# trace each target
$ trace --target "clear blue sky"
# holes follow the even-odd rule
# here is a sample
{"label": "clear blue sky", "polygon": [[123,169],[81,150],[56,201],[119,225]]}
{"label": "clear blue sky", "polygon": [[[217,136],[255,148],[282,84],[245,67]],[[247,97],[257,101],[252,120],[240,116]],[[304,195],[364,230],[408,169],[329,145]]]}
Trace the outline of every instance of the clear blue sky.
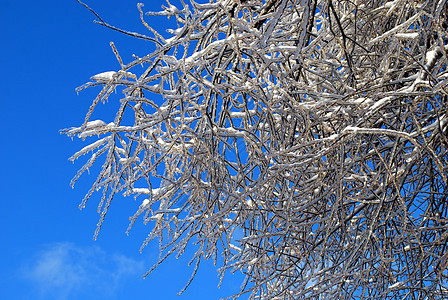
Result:
{"label": "clear blue sky", "polygon": [[[77,95],[74,89],[88,81],[89,77],[100,72],[118,69],[118,64],[109,46],[109,41],[114,41],[125,62],[129,62],[132,54],[143,55],[154,47],[147,42],[135,40],[95,24],[93,15],[74,0],[33,0],[18,1],[3,0],[0,11],[1,36],[0,56],[2,67],[0,74],[1,99],[0,124],[2,128],[0,154],[2,161],[0,168],[0,223],[2,230],[0,245],[0,294],[2,299],[216,299],[239,290],[240,281],[228,276],[221,289],[217,289],[217,273],[211,262],[204,263],[197,277],[188,290],[180,297],[175,296],[186,282],[194,268],[186,266],[190,256],[168,261],[145,280],[141,276],[157,260],[157,245],[149,246],[141,255],[138,250],[148,230],[141,222],[132,230],[130,236],[125,235],[129,217],[134,213],[139,204],[132,197],[115,199],[97,242],[91,239],[99,216],[96,212],[97,198],[92,199],[82,212],[77,207],[94,178],[94,174],[83,176],[73,191],[68,184],[82,163],[70,163],[67,158],[85,145],[79,140],[72,140],[58,133],[60,129],[80,125],[97,90],[93,89]],[[86,1],[109,23],[146,34],[145,28],[140,24],[135,1]],[[145,3],[144,10],[159,10],[163,2],[159,0],[140,1]],[[167,25],[166,19],[160,17],[150,19],[150,25],[160,29]],[[108,114],[107,105],[103,113]]]}

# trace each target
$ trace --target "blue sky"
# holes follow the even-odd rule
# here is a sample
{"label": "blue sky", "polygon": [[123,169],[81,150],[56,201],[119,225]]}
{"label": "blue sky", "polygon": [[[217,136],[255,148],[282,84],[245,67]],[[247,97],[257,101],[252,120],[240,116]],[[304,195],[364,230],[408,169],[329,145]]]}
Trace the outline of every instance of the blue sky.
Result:
{"label": "blue sky", "polygon": [[[221,289],[217,289],[218,280],[216,271],[211,262],[205,262],[189,289],[180,297],[175,296],[187,281],[194,268],[186,266],[191,253],[179,259],[170,259],[143,281],[141,275],[155,263],[158,255],[157,245],[150,245],[141,255],[138,250],[148,230],[141,222],[135,225],[129,237],[125,233],[129,218],[139,205],[132,197],[116,199],[113,203],[98,240],[94,242],[92,238],[99,216],[96,212],[97,198],[91,199],[83,211],[78,210],[78,205],[94,179],[95,174],[83,176],[72,191],[68,184],[82,163],[70,163],[67,158],[85,145],[79,140],[72,140],[58,133],[60,129],[80,125],[97,90],[91,89],[76,95],[75,88],[88,81],[90,76],[104,71],[118,70],[119,66],[108,44],[113,40],[125,62],[131,61],[131,54],[142,55],[153,49],[153,45],[120,34],[93,23],[94,16],[74,0],[11,1],[2,0],[0,15],[2,45],[0,51],[3,70],[0,74],[1,99],[0,124],[2,129],[0,153],[2,160],[0,176],[0,223],[3,235],[0,244],[0,294],[3,299],[136,299],[217,299],[238,291],[241,281],[229,274]],[[146,33],[138,18],[137,1],[102,1],[87,1],[108,23],[134,31]],[[145,1],[144,10],[158,10],[164,2],[160,0]],[[163,17],[149,19],[151,26],[161,29],[168,24]],[[113,103],[109,103],[110,107],[104,105],[102,113],[113,119]]]}

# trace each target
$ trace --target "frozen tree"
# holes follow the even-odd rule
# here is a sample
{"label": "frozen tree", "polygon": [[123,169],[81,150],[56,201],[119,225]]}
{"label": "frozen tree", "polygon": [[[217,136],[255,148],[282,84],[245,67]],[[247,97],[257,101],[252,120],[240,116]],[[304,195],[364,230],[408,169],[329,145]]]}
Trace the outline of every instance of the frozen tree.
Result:
{"label": "frozen tree", "polygon": [[[95,239],[114,197],[132,195],[139,201],[130,220],[129,230],[139,218],[148,226],[149,235],[143,243],[142,249],[155,238],[160,242],[160,258],[154,268],[170,255],[181,255],[187,247],[195,248],[193,277],[202,259],[214,259],[221,273],[240,271],[247,275],[236,297],[256,299],[448,299],[448,231],[447,168],[448,126],[447,99],[448,2],[440,0],[391,0],[212,0],[208,3],[181,2],[176,5],[169,3],[159,12],[143,12],[143,4],[136,5],[148,35],[125,31],[108,24],[97,15],[99,24],[154,44],[157,49],[143,57],[133,57],[125,64],[115,46],[111,45],[120,65],[118,70],[98,74],[78,90],[93,86],[102,87],[79,127],[62,130],[65,134],[93,141],[71,157],[90,156],[73,180],[72,184],[102,156],[104,162],[96,180],[80,206],[84,206],[94,191],[102,190],[99,208],[100,216]],[[91,119],[95,107],[106,100],[119,102],[120,106],[112,123]],[[151,27],[147,18],[166,16],[178,26],[161,33]],[[123,92],[121,99],[112,98],[114,90]]]}

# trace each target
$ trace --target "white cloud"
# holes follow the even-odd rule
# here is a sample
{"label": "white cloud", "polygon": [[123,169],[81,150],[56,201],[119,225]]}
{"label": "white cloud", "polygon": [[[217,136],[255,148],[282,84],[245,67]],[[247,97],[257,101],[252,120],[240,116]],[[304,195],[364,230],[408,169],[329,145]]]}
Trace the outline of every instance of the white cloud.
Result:
{"label": "white cloud", "polygon": [[41,297],[56,299],[66,299],[71,298],[75,295],[98,292],[102,295],[112,294],[126,278],[132,278],[136,279],[141,276],[144,270],[144,265],[142,261],[138,261],[121,254],[109,254],[97,246],[83,247],[76,246],[74,243],[55,243],[47,246],[33,257],[22,270],[22,272],[25,278],[32,281],[39,291]]}

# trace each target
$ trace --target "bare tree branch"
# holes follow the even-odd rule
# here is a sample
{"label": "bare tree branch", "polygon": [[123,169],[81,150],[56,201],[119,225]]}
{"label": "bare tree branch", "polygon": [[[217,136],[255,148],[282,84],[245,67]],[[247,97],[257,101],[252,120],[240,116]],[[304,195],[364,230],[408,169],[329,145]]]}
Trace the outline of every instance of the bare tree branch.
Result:
{"label": "bare tree branch", "polygon": [[[222,276],[228,271],[240,271],[247,276],[238,295],[254,299],[447,299],[448,258],[446,254],[448,240],[447,143],[448,124],[447,105],[447,29],[448,7],[446,1],[418,1],[246,0],[212,0],[208,3],[168,4],[160,11],[145,13],[151,18],[162,16],[173,18],[177,28],[167,30],[170,36],[155,31],[145,19],[142,4],[138,5],[141,22],[154,38],[121,30],[107,24],[88,6],[78,0],[99,19],[99,24],[134,37],[157,42],[158,50],[124,63],[115,45],[111,45],[121,69],[95,75],[90,82],[80,88],[102,86],[81,126],[62,130],[65,134],[83,139],[100,136],[72,156],[71,161],[91,154],[71,184],[103,156],[105,161],[96,180],[80,206],[84,205],[96,191],[102,190],[98,209],[101,214],[95,239],[114,197],[132,195],[141,201],[130,221],[129,231],[138,219],[151,226],[141,249],[157,238],[160,243],[160,258],[145,276],[172,254],[182,255],[187,247],[195,248],[193,278],[202,260],[214,259]],[[114,89],[123,93],[114,122],[90,119],[99,102],[113,101]]]}

